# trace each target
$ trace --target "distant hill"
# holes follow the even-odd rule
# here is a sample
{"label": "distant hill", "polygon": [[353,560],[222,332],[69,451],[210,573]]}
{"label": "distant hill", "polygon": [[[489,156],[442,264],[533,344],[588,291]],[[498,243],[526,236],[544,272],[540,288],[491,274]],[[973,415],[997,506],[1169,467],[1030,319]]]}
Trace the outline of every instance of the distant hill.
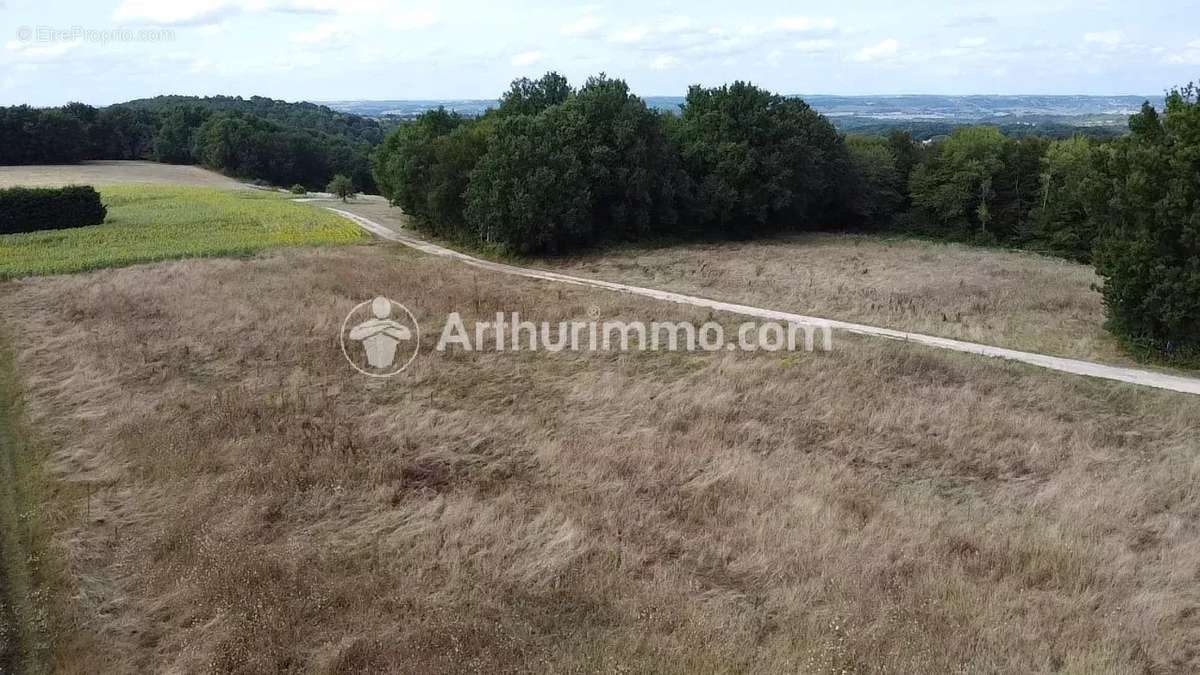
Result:
{"label": "distant hill", "polygon": [[[1096,136],[1114,136],[1124,132],[1128,115],[1138,111],[1143,101],[1157,101],[1161,96],[1008,95],[949,96],[933,95],[867,96],[798,95],[830,119],[842,132],[873,133],[899,128],[910,131],[919,138],[928,138],[948,133],[955,127],[967,124],[988,124],[997,126],[1010,135],[1068,136],[1080,132]],[[377,119],[408,119],[440,106],[472,117],[498,105],[493,99],[445,99],[441,100],[364,100],[326,101],[321,104],[334,110]],[[681,96],[646,96],[648,106],[665,111],[676,112],[685,100]]]}
{"label": "distant hill", "polygon": [[236,111],[255,115],[288,127],[319,132],[342,137],[372,145],[381,143],[385,134],[383,127],[377,120],[344,111],[335,110],[327,106],[308,102],[291,102],[256,96],[248,98],[225,96],[206,97],[167,95],[150,98],[133,100],[118,105],[134,109],[160,113],[182,106],[195,106],[211,112]]}

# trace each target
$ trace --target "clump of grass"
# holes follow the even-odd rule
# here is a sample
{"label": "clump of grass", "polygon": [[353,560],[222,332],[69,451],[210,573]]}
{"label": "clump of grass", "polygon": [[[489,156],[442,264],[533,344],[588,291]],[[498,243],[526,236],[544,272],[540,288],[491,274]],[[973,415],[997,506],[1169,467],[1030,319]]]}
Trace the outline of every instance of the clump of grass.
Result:
{"label": "clump of grass", "polygon": [[267,248],[352,243],[364,240],[366,236],[352,223],[332,213],[303,204],[292,203],[280,194],[249,191],[222,191],[206,188],[133,185],[102,188],[102,197],[109,214],[105,224],[73,229],[0,236],[0,280],[29,276],[67,273],[179,258],[252,255]]}

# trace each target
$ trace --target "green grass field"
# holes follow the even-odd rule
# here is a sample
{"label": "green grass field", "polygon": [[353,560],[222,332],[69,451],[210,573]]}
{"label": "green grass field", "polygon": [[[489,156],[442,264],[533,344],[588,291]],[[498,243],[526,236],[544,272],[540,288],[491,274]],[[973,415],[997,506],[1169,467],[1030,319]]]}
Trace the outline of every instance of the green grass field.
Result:
{"label": "green grass field", "polygon": [[270,248],[281,247],[356,243],[368,237],[351,222],[321,209],[288,201],[284,194],[250,191],[223,191],[205,188],[128,185],[99,188],[109,212],[105,224],[80,228],[0,236],[0,280],[29,276],[77,272],[161,260],[208,256],[249,255]]}

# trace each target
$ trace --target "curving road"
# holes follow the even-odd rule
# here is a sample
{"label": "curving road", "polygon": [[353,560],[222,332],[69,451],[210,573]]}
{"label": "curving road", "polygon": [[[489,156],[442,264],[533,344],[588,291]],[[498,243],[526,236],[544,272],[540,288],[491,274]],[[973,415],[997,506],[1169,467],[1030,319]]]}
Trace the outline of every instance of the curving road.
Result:
{"label": "curving road", "polygon": [[428,254],[449,258],[479,268],[499,273],[626,293],[682,304],[729,312],[757,318],[825,327],[854,334],[879,337],[947,350],[1010,360],[1056,371],[1190,394],[1200,395],[1200,379],[1013,350],[975,343],[791,313],[720,301],[665,291],[573,276],[482,260],[429,242],[342,209],[327,206],[326,208],[353,221],[365,230],[381,238],[398,242]]}

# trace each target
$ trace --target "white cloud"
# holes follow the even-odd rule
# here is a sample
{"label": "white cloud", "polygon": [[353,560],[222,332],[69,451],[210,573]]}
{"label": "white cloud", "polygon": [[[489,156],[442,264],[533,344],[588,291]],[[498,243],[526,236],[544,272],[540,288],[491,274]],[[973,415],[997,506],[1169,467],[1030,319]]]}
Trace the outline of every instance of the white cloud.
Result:
{"label": "white cloud", "polygon": [[614,32],[609,37],[610,41],[621,44],[633,44],[642,42],[649,34],[650,30],[645,26],[636,26]]}
{"label": "white cloud", "polygon": [[124,0],[115,10],[114,19],[119,22],[144,22],[162,25],[178,25],[212,23],[226,16],[240,12],[241,8],[228,0],[177,0],[170,2],[163,2],[159,0]]}
{"label": "white cloud", "polygon": [[985,45],[988,43],[988,39],[984,37],[968,37],[961,39],[958,43],[960,47],[969,48],[980,47]]}
{"label": "white cloud", "polygon": [[441,18],[436,12],[425,9],[421,9],[408,12],[402,12],[388,16],[385,21],[388,27],[394,30],[417,30],[430,27],[440,22]]}
{"label": "white cloud", "polygon": [[676,16],[666,20],[658,27],[658,31],[665,34],[676,34],[691,31],[695,29],[696,22],[689,17],[683,16]]}
{"label": "white cloud", "polygon": [[582,17],[561,27],[560,31],[563,35],[573,37],[586,37],[594,35],[600,30],[604,23],[602,19],[590,14]]}
{"label": "white cloud", "polygon": [[834,48],[836,44],[833,40],[827,39],[816,39],[812,40],[805,40],[799,41],[793,44],[793,50],[803,53],[816,53],[827,52]]}
{"label": "white cloud", "polygon": [[786,17],[778,19],[774,22],[774,28],[788,32],[828,32],[836,29],[837,25],[835,20],[831,18],[813,18],[802,16],[796,16],[794,17]]}
{"label": "white cloud", "polygon": [[1170,55],[1167,59],[1167,63],[1190,65],[1200,65],[1200,40],[1193,40],[1186,45],[1179,53]]}
{"label": "white cloud", "polygon": [[677,67],[681,64],[681,60],[677,57],[672,55],[661,55],[652,60],[650,67],[655,70],[669,70]]}
{"label": "white cloud", "polygon": [[299,44],[315,46],[343,40],[349,36],[349,32],[339,24],[328,22],[316,26],[306,31],[295,32],[290,36],[292,41]]}
{"label": "white cloud", "polygon": [[1098,32],[1089,32],[1084,35],[1084,41],[1088,43],[1105,45],[1111,47],[1117,46],[1125,41],[1125,37],[1122,31],[1116,30]]}
{"label": "white cloud", "polygon": [[9,41],[5,46],[6,50],[21,60],[28,61],[53,61],[80,46],[82,42],[78,40],[63,40],[55,42],[41,42],[19,41]]}
{"label": "white cloud", "polygon": [[543,60],[544,56],[543,52],[535,50],[519,53],[511,57],[511,61],[512,65],[520,67],[525,67],[533,65]]}
{"label": "white cloud", "polygon": [[957,28],[992,25],[998,22],[997,18],[988,14],[973,14],[969,15],[962,15],[949,20],[944,24],[948,27]]}
{"label": "white cloud", "polygon": [[865,47],[856,52],[852,57],[852,60],[862,62],[871,62],[875,61],[896,55],[899,50],[900,44],[896,39],[888,38],[876,44]]}
{"label": "white cloud", "polygon": [[[344,15],[370,13],[381,15],[390,14],[395,18],[394,9],[383,0],[137,0],[122,0],[114,12],[114,20],[123,23],[145,23],[159,25],[209,25],[239,14],[270,12],[293,14],[317,14]],[[410,16],[427,16],[431,13],[426,10],[418,10],[407,14],[401,12],[400,19]]]}
{"label": "white cloud", "polygon": [[201,57],[193,60],[188,68],[189,72],[194,73],[205,73],[211,71],[214,67],[214,63],[206,57]]}

